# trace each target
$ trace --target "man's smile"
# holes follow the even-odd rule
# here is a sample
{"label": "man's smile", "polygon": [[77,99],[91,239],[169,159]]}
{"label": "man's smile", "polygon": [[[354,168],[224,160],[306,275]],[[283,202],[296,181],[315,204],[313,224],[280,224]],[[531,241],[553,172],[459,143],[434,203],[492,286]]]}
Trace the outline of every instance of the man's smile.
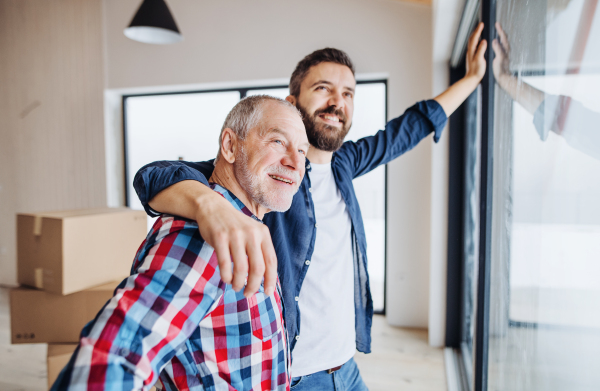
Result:
{"label": "man's smile", "polygon": [[294,183],[292,180],[278,176],[272,174],[268,174],[272,179],[285,183],[291,185]]}
{"label": "man's smile", "polygon": [[318,115],[318,118],[322,120],[324,122],[330,125],[335,126],[341,126],[344,122],[339,116],[334,114],[323,113]]}

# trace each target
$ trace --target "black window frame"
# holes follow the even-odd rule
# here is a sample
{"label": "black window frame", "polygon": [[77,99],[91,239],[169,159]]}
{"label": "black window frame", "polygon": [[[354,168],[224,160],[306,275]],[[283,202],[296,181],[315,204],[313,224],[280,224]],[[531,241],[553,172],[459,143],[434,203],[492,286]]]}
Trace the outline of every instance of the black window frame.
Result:
{"label": "black window frame", "polygon": [[[208,93],[231,92],[240,92],[240,100],[247,96],[248,91],[278,89],[289,88],[289,84],[274,84],[272,85],[264,85],[245,87],[237,87],[214,89],[207,89],[146,93],[123,94],[121,101],[122,112],[123,148],[123,168],[125,204],[129,208],[129,189],[128,185],[134,178],[129,178],[128,167],[128,158],[127,153],[128,149],[127,138],[127,107],[126,103],[127,99],[133,97],[157,96]],[[384,178],[384,214],[385,218],[384,227],[384,279],[383,288],[384,292],[383,299],[383,309],[374,311],[374,314],[385,315],[387,306],[387,261],[388,257],[387,250],[388,216],[388,166],[386,163]],[[388,104],[389,100],[388,85],[388,80],[383,78],[374,79],[356,80],[356,85],[367,84],[384,84],[385,92],[385,118],[388,122]]]}
{"label": "black window frame", "polygon": [[495,82],[491,66],[494,56],[490,43],[495,39],[496,4],[493,0],[465,1],[459,31],[454,46],[453,61],[450,65],[450,83],[456,82],[465,74],[465,66],[463,58],[469,34],[479,20],[484,22],[483,39],[487,40],[488,46],[485,57],[487,63],[486,72],[481,82],[481,110],[479,208],[479,251],[477,255],[478,263],[475,314],[475,330],[473,338],[474,352],[473,357],[466,358],[462,353],[460,347],[464,334],[465,321],[463,303],[464,270],[463,247],[465,240],[463,229],[465,210],[463,199],[465,195],[465,132],[469,115],[472,115],[473,99],[478,99],[475,92],[451,117],[449,123],[449,184],[447,305],[446,336],[446,347],[452,348],[458,358],[457,378],[462,389],[474,391],[487,391],[488,377],[490,292],[491,244],[493,166],[494,98]]}

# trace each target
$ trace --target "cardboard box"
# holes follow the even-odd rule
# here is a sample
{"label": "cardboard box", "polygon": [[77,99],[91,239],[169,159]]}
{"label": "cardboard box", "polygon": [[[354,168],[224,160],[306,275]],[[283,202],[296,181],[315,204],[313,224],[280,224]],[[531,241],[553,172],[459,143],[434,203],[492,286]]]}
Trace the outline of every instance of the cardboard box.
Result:
{"label": "cardboard box", "polygon": [[74,351],[78,345],[76,344],[49,344],[47,352],[47,380],[48,388],[49,390],[62,370],[68,363]]}
{"label": "cardboard box", "polygon": [[10,299],[11,343],[15,344],[32,343],[78,343],[80,332],[87,323],[92,320],[104,305],[113,295],[114,290],[121,280],[65,296],[57,295],[36,289],[22,288],[11,289]]}
{"label": "cardboard box", "polygon": [[126,208],[106,208],[31,214],[17,214],[18,283],[54,293],[65,295],[110,282],[128,275],[137,250],[147,234],[147,219],[144,211],[136,211]]}

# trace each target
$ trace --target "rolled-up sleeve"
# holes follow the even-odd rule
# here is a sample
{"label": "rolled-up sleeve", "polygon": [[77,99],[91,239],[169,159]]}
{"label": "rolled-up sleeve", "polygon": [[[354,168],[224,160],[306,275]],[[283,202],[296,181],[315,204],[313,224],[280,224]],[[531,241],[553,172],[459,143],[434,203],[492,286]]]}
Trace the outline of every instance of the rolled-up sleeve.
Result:
{"label": "rolled-up sleeve", "polygon": [[380,165],[385,164],[413,148],[423,139],[433,132],[433,141],[438,142],[447,121],[447,117],[441,105],[436,100],[425,100],[417,103],[406,110],[404,114],[389,121],[383,130],[378,131],[375,135],[366,137],[354,142],[350,141],[345,143],[337,154],[339,158],[345,159],[348,166],[353,168],[353,178],[366,174]]}

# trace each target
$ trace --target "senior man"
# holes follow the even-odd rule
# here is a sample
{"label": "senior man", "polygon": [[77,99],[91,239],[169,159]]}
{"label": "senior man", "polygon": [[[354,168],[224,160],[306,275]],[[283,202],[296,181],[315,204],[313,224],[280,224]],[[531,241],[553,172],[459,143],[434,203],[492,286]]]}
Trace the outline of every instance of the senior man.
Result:
{"label": "senior man", "polygon": [[[282,286],[286,311],[285,315],[292,353],[292,387],[296,390],[366,390],[353,357],[356,350],[366,353],[371,351],[371,327],[373,312],[367,269],[366,235],[352,180],[396,158],[414,147],[431,133],[438,140],[449,115],[473,92],[484,75],[486,42],[479,40],[483,27],[481,23],[469,40],[467,55],[467,75],[434,99],[422,101],[407,109],[404,114],[388,122],[384,130],[355,142],[343,142],[352,124],[355,87],[354,66],[345,52],[331,48],[314,51],[299,62],[290,79],[290,95],[286,98],[301,111],[311,147],[306,167],[308,172],[288,212],[270,214],[264,219],[273,241],[268,240],[269,232],[248,219],[225,212],[226,206],[207,191],[205,178],[210,176],[211,165],[206,163],[158,162],[142,167],[133,182],[143,205],[151,215],[159,211],[179,214],[198,221],[201,233],[215,247],[220,263],[223,280],[232,282],[234,289],[241,289],[247,274],[246,294],[252,294],[264,274],[265,290],[271,289],[275,277],[274,264]],[[219,213],[220,219],[211,218],[211,213]],[[234,261],[233,278],[231,271],[231,257]]]}
{"label": "senior man", "polygon": [[[132,274],[117,287],[114,296],[83,330],[79,346],[53,386],[52,390],[108,389],[113,390],[147,390],[159,379],[158,388],[168,390],[289,390],[289,351],[283,316],[281,291],[278,284],[273,294],[267,295],[262,288],[248,298],[222,281],[215,251],[200,235],[196,222],[171,215],[163,215],[156,222],[138,251],[133,264]],[[305,158],[309,145],[301,117],[297,109],[287,101],[262,95],[247,98],[239,102],[228,115],[220,134],[220,148],[210,182],[210,188],[236,211],[260,223],[266,212],[273,211],[287,211],[305,173]]]}

